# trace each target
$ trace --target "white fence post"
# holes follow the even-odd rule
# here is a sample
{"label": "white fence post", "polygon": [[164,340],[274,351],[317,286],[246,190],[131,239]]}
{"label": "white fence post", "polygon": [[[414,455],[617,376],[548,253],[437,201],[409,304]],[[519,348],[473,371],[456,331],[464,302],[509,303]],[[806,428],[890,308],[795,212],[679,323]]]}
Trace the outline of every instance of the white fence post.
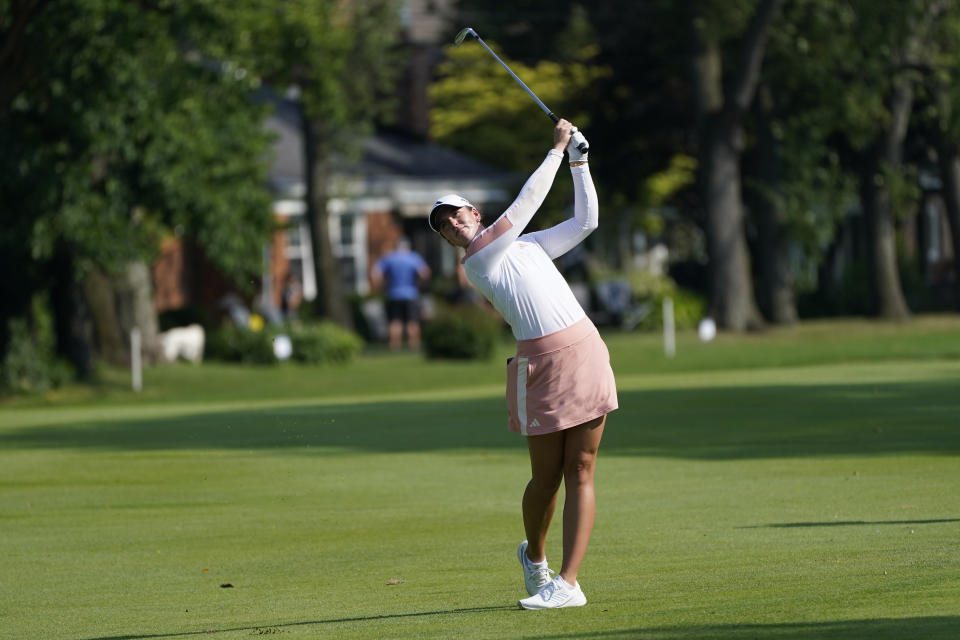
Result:
{"label": "white fence post", "polygon": [[663,299],[662,308],[664,351],[666,357],[673,358],[676,352],[675,333],[674,306],[672,298],[667,297]]}
{"label": "white fence post", "polygon": [[134,327],[130,333],[131,365],[132,387],[134,391],[139,392],[142,388],[141,332],[138,327]]}

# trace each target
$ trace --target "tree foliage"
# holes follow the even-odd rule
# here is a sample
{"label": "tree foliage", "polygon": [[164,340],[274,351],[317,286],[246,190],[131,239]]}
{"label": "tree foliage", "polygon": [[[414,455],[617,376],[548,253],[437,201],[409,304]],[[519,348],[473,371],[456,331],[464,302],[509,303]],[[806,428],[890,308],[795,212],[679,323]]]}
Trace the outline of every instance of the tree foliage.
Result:
{"label": "tree foliage", "polygon": [[[4,307],[2,322],[24,310],[32,291],[48,288],[51,278],[81,280],[89,269],[118,270],[131,261],[150,261],[161,235],[175,231],[203,245],[208,256],[227,274],[241,281],[259,270],[260,249],[272,225],[265,182],[267,138],[260,125],[265,112],[249,99],[256,85],[195,52],[189,37],[203,38],[193,19],[186,20],[184,5],[174,2],[135,3],[121,0],[66,0],[55,3],[7,1],[4,13],[0,86],[0,196],[4,209],[4,230],[0,242],[8,271],[27,274],[26,278],[4,282],[4,297],[19,304]],[[55,262],[65,266],[54,274],[48,267]],[[190,34],[182,28],[186,21],[192,25]]]}
{"label": "tree foliage", "polygon": [[[910,229],[921,195],[917,178],[933,156],[949,158],[940,164],[955,246],[960,242],[960,201],[951,205],[950,184],[960,181],[960,163],[949,141],[956,126],[956,38],[959,9],[951,0],[890,0],[868,1],[790,0],[767,31],[770,46],[759,77],[767,106],[737,102],[738,76],[749,61],[742,46],[758,8],[778,4],[754,0],[702,0],[684,3],[654,0],[632,3],[628,12],[619,3],[584,3],[568,0],[547,7],[530,1],[461,0],[461,20],[502,45],[506,53],[533,69],[545,59],[565,64],[583,38],[599,50],[592,62],[612,70],[573,97],[576,108],[591,115],[591,139],[599,153],[591,161],[607,215],[641,210],[643,179],[666,170],[676,153],[693,155],[696,143],[709,139],[692,109],[698,95],[702,105],[734,105],[725,115],[740,119],[742,132],[726,141],[745,152],[743,191],[750,204],[746,225],[752,253],[768,247],[770,237],[761,237],[760,203],[767,203],[775,212],[775,230],[787,243],[772,247],[792,276],[779,282],[789,287],[830,289],[842,260],[864,260],[863,271],[874,279],[860,284],[889,300],[873,306],[876,312],[897,314],[897,264],[910,265],[893,249],[899,229]],[[722,64],[722,82],[696,85],[684,66],[693,54],[692,44],[715,51]],[[711,216],[702,214],[717,196],[697,199],[690,189],[680,189],[669,202],[678,205],[683,216],[707,228]],[[755,277],[763,281],[768,263],[753,259]],[[715,274],[723,266],[713,259],[707,269]],[[719,299],[736,293],[723,284]],[[615,244],[625,231],[619,229],[608,241]],[[698,170],[711,171],[701,160]],[[914,99],[921,111],[911,111]],[[716,231],[732,228],[724,222]]]}
{"label": "tree foliage", "polygon": [[[431,137],[443,144],[463,151],[492,165],[510,171],[526,172],[532,170],[542,158],[549,139],[544,133],[550,126],[545,114],[507,72],[486,50],[471,38],[458,47],[445,46],[445,59],[436,69],[438,80],[430,87],[431,113]],[[587,49],[581,52],[585,60],[563,64],[543,59],[531,67],[497,53],[516,75],[546,104],[556,113],[588,132],[592,122],[589,113],[581,108],[571,98],[587,90],[594,81],[609,74],[609,70],[589,64],[592,51]],[[484,40],[494,51],[498,50],[497,42]]]}
{"label": "tree foliage", "polygon": [[399,33],[399,6],[395,0],[366,0],[362,2],[331,2],[327,0],[301,0],[276,3],[271,0],[248,0],[232,3],[204,0],[203,6],[229,26],[233,39],[216,43],[210,50],[215,56],[232,59],[279,90],[294,89],[300,109],[306,162],[307,204],[319,291],[317,302],[319,313],[347,326],[352,322],[338,264],[331,245],[327,201],[335,195],[330,179],[332,165],[336,159],[355,159],[376,122],[385,120],[394,107],[390,92],[403,60],[396,47]]}
{"label": "tree foliage", "polygon": [[44,60],[36,62],[28,84],[15,95],[4,115],[2,163],[19,179],[2,183],[5,191],[13,196],[10,211],[33,222],[28,244],[34,257],[44,259],[58,240],[69,243],[77,254],[108,268],[155,251],[157,233],[177,227],[206,246],[210,257],[230,273],[258,267],[258,246],[270,224],[264,187],[266,136],[258,129],[265,112],[250,102],[251,81],[203,59],[194,58],[179,44],[172,13],[177,5],[161,3],[164,10],[145,11],[138,4],[114,0],[77,0],[50,7],[36,18],[20,45]]}
{"label": "tree foliage", "polygon": [[[923,107],[919,111],[917,130],[920,141],[920,153],[927,158],[931,152],[936,156],[936,165],[942,185],[942,193],[946,211],[952,247],[956,257],[960,243],[960,110],[956,106],[960,101],[960,78],[954,44],[960,36],[960,12],[952,11],[946,13],[937,20],[926,43],[928,47],[926,64],[918,66],[922,76],[920,88]],[[960,311],[960,259],[953,258],[953,307]]]}

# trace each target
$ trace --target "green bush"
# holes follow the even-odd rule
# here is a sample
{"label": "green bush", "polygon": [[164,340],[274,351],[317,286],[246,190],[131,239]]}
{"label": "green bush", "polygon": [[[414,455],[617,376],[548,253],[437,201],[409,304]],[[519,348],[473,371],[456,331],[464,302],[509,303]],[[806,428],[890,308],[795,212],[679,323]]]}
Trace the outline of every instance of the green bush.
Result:
{"label": "green bush", "polygon": [[8,324],[9,336],[8,348],[0,364],[0,387],[13,391],[26,392],[39,392],[58,387],[72,379],[73,373],[69,364],[63,360],[56,357],[53,321],[46,304],[45,296],[38,296],[32,301],[30,318],[19,318],[11,319]]}
{"label": "green bush", "polygon": [[251,364],[273,364],[277,362],[273,348],[273,340],[276,334],[268,329],[257,331],[231,324],[225,324],[208,335],[205,346],[205,357],[210,359]]}
{"label": "green bush", "polygon": [[363,349],[364,342],[359,336],[328,321],[283,328],[267,326],[257,331],[227,323],[209,334],[205,347],[205,355],[209,359],[250,364],[275,364],[279,363],[274,350],[274,341],[281,333],[289,336],[292,348],[291,358],[297,361],[312,364],[331,362],[348,362]]}
{"label": "green bush", "polygon": [[290,336],[293,350],[292,356],[296,361],[312,364],[329,362],[334,363],[343,363],[348,362],[363,349],[364,343],[360,336],[331,322],[323,322],[306,325],[293,329]]}
{"label": "green bush", "polygon": [[463,359],[487,359],[492,355],[502,328],[502,322],[487,310],[476,306],[459,306],[441,310],[434,319],[424,325],[422,332],[422,340],[427,357],[432,358]]}
{"label": "green bush", "polygon": [[653,305],[649,314],[645,316],[638,326],[639,330],[657,330],[663,327],[663,300],[667,297],[673,298],[674,318],[675,328],[679,330],[694,328],[704,316],[706,311],[706,302],[702,296],[679,287],[674,287],[673,292],[668,292],[658,297],[651,297],[648,301]]}
{"label": "green bush", "polygon": [[675,293],[677,286],[673,279],[666,275],[660,275],[647,270],[636,269],[626,272],[623,277],[629,282],[634,298],[639,301],[659,302],[668,297],[672,297]]}
{"label": "green bush", "polygon": [[679,287],[673,279],[666,275],[659,275],[646,270],[633,270],[625,272],[618,272],[594,266],[592,272],[594,280],[619,278],[629,282],[633,301],[638,305],[649,305],[649,311],[643,315],[636,327],[640,331],[660,330],[663,325],[663,301],[667,298],[672,298],[674,305],[674,322],[677,329],[695,328],[706,312],[706,300],[700,295],[692,291]]}

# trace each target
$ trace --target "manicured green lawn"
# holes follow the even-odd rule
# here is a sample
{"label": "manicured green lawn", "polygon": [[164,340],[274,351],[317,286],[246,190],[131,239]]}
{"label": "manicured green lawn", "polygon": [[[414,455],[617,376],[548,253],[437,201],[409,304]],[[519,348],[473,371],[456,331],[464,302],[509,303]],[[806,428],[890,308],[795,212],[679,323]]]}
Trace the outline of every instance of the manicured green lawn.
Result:
{"label": "manicured green lawn", "polygon": [[[518,501],[528,473],[525,447],[505,426],[501,367],[509,345],[490,363],[435,363],[410,355],[372,354],[341,368],[173,366],[148,369],[142,394],[126,391],[124,372],[107,372],[101,389],[70,388],[42,398],[0,400],[0,638],[105,639],[275,636],[282,638],[553,638],[660,639],[955,638],[960,627],[960,318],[944,315],[897,326],[862,322],[821,323],[701,344],[691,335],[680,335],[677,358],[666,360],[656,336],[608,334],[622,406],[610,419],[597,472],[599,512],[591,548],[581,572],[587,608],[546,612],[518,611],[523,586],[513,552],[522,536]],[[558,526],[548,546],[548,557],[560,558]]]}

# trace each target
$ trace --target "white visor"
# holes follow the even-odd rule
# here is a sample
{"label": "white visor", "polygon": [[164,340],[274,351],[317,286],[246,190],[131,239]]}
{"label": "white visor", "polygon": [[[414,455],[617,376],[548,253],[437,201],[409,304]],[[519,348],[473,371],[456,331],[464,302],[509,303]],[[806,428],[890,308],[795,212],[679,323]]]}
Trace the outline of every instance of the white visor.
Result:
{"label": "white visor", "polygon": [[443,196],[436,201],[431,209],[428,219],[428,223],[431,229],[439,233],[439,230],[434,220],[434,214],[440,206],[452,206],[458,208],[465,207],[475,208],[471,203],[461,196],[456,194],[448,194]]}

